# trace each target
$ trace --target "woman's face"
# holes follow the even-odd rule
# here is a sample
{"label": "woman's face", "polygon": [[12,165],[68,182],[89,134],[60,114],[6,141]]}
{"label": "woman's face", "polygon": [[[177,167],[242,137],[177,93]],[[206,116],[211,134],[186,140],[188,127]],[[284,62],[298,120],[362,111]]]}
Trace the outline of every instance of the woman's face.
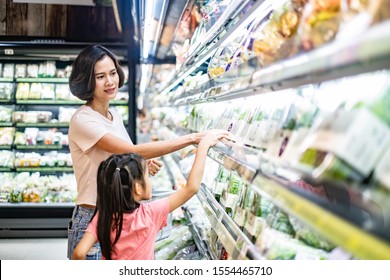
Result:
{"label": "woman's face", "polygon": [[113,61],[109,56],[105,56],[105,57],[96,63],[94,68],[95,82],[94,100],[104,102],[108,102],[116,97],[118,89],[119,81],[119,76],[117,70]]}

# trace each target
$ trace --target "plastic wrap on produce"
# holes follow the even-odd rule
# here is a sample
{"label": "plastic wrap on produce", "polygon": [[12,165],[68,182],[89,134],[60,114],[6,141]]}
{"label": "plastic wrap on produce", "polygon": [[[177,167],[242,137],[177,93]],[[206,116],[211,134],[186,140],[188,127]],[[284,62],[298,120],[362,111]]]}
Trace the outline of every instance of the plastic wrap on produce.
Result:
{"label": "plastic wrap on produce", "polygon": [[180,233],[173,234],[168,238],[158,242],[159,243],[156,247],[155,252],[155,260],[169,260],[173,258],[180,250],[190,245],[194,244],[194,240],[193,240],[191,232],[187,226],[183,226],[180,230]]}
{"label": "plastic wrap on produce", "polygon": [[311,246],[315,248],[322,249],[329,252],[335,248],[335,246],[317,234],[312,230],[306,226],[302,224],[297,220],[293,217],[289,216],[289,220],[295,231],[295,234],[296,238]]}
{"label": "plastic wrap on produce", "polygon": [[174,260],[200,260],[202,257],[199,251],[197,250],[196,245],[191,245],[180,250],[173,259]]}

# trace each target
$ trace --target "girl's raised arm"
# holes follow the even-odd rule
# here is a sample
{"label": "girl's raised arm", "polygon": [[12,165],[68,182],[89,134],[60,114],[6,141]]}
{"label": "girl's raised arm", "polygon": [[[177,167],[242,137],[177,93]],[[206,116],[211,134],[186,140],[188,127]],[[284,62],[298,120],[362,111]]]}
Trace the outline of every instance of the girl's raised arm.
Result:
{"label": "girl's raised arm", "polygon": [[169,204],[169,212],[171,212],[182,205],[198,192],[200,187],[204,171],[205,163],[209,147],[214,146],[221,138],[227,138],[231,135],[227,132],[222,130],[216,130],[212,131],[209,131],[200,142],[198,146],[194,162],[188,178],[186,186],[168,197]]}

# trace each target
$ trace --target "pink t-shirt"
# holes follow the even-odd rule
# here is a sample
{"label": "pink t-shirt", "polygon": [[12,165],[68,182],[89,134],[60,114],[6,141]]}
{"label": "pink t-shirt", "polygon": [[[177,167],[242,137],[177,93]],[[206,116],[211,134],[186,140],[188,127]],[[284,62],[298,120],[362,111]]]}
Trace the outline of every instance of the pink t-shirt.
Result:
{"label": "pink t-shirt", "polygon": [[[165,226],[167,225],[167,218],[169,211],[168,197],[147,203],[142,203],[138,209],[131,213],[124,214],[123,219],[123,225],[122,232],[118,241],[113,247],[112,260],[153,260],[154,258],[155,241],[157,233]],[[88,226],[86,230],[94,235],[97,240],[97,226],[98,212]],[[111,234],[111,240],[114,240],[115,236],[114,230]],[[103,256],[102,259],[106,259]]]}
{"label": "pink t-shirt", "polygon": [[110,112],[113,118],[112,121],[106,118],[88,106],[83,105],[73,115],[70,122],[68,138],[69,138],[69,146],[71,154],[75,176],[76,177],[78,194],[76,204],[83,204],[96,205],[97,193],[97,176],[98,168],[101,162],[108,158],[112,154],[100,149],[95,145],[105,134],[110,133],[133,144],[124,126],[122,117],[117,111],[110,108]]}

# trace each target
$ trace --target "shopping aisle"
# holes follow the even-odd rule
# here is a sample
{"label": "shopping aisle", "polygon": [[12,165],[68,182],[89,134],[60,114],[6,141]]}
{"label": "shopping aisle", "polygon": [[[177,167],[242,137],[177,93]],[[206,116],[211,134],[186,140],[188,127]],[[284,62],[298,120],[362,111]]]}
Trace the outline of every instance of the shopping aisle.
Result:
{"label": "shopping aisle", "polygon": [[34,239],[28,238],[30,239],[0,239],[0,259],[3,260],[67,260],[66,254],[67,250],[67,238],[40,238]]}

